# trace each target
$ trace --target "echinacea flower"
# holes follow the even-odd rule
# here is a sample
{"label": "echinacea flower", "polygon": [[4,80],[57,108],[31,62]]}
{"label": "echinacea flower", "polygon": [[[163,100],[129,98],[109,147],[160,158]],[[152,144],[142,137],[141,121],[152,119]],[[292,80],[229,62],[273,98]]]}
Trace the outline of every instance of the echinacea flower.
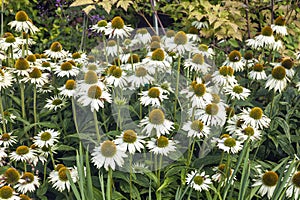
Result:
{"label": "echinacea flower", "polygon": [[258,63],[257,63],[253,65],[252,71],[249,72],[249,78],[253,79],[254,80],[264,80],[268,77],[267,76],[264,70],[264,66],[262,64]]}
{"label": "echinacea flower", "polygon": [[31,71],[30,66],[28,62],[25,58],[20,58],[16,60],[15,65],[15,70],[13,70],[13,73],[15,73],[19,76],[23,76],[28,77],[30,72]]}
{"label": "echinacea flower", "polygon": [[107,78],[107,80],[106,78],[108,84],[113,86],[115,87],[124,88],[128,83],[126,78],[126,74],[120,67],[116,67],[112,70],[111,70],[110,74]]}
{"label": "echinacea flower", "polygon": [[275,189],[278,182],[278,175],[276,172],[272,171],[267,171],[263,173],[261,169],[259,167],[255,167],[257,168],[259,173],[255,179],[254,178],[255,183],[252,186],[254,187],[259,186],[260,188],[258,192],[261,196],[265,196],[267,194],[268,199],[272,199],[271,198],[273,195]]}
{"label": "echinacea flower", "polygon": [[264,116],[263,111],[262,109],[258,107],[255,107],[251,109],[250,108],[246,109],[242,109],[242,113],[240,115],[240,119],[243,120],[245,125],[249,125],[254,128],[262,129],[264,128],[268,128],[271,120],[265,115]]}
{"label": "echinacea flower", "polygon": [[248,139],[249,137],[251,141],[256,141],[260,140],[262,135],[261,134],[261,130],[259,130],[256,128],[254,128],[248,125],[249,126],[247,126],[243,124],[240,128],[236,130],[236,134],[235,134],[238,138],[239,140],[243,142],[244,141]]}
{"label": "echinacea flower", "polygon": [[212,59],[215,54],[215,53],[212,48],[211,48],[205,44],[199,44],[197,48],[193,50],[195,51],[191,52],[194,53],[202,54],[205,58]]}
{"label": "echinacea flower", "polygon": [[189,121],[184,124],[182,128],[182,130],[187,131],[188,135],[188,137],[194,137],[192,138],[199,137],[197,138],[207,137],[210,133],[210,127],[206,126],[202,121],[198,120],[192,120],[194,121]]}
{"label": "echinacea flower", "polygon": [[141,97],[140,100],[141,104],[146,106],[150,105],[156,107],[160,107],[163,100],[167,99],[169,98],[165,95],[163,93],[162,89],[158,87],[152,87],[147,91],[143,91],[140,93]]}
{"label": "echinacea flower", "polygon": [[173,125],[174,123],[164,118],[166,117],[161,109],[154,109],[149,113],[149,117],[146,117],[140,121],[140,126],[143,127],[142,132],[146,133],[149,137],[153,132],[157,137],[160,137],[162,135],[170,134],[168,133],[173,129],[174,129]]}
{"label": "echinacea flower", "polygon": [[224,90],[225,94],[230,95],[230,98],[234,100],[234,99],[243,100],[247,99],[247,98],[250,94],[251,91],[250,90],[239,85],[232,85],[234,86],[229,85],[228,86],[224,88]]}
{"label": "echinacea flower", "polygon": [[20,80],[26,82],[24,83],[31,82],[29,83],[34,84],[39,87],[40,87],[46,83],[48,82],[48,78],[47,73],[41,73],[43,72],[39,69],[35,67],[34,68],[33,67],[29,73],[29,76],[28,77],[24,77],[24,78]]}
{"label": "echinacea flower", "polygon": [[261,48],[272,49],[275,42],[275,39],[273,35],[273,31],[271,27],[269,26],[267,26],[263,28],[261,34],[257,36],[253,39],[250,39],[246,40],[246,45],[251,47],[253,49],[259,49]]}
{"label": "echinacea flower", "polygon": [[4,133],[0,135],[0,145],[5,147],[9,147],[16,143],[17,143],[17,136],[13,136],[12,133],[13,132],[8,132],[10,133]]}
{"label": "echinacea flower", "polygon": [[23,145],[22,146],[18,146],[15,151],[11,152],[9,156],[11,160],[16,161],[26,162],[30,162],[34,159],[36,155],[35,151],[27,146]]}
{"label": "echinacea flower", "polygon": [[12,86],[14,79],[11,73],[8,71],[4,69],[2,69],[4,70],[0,69],[0,91],[1,91],[11,86]]}
{"label": "echinacea flower", "polygon": [[1,178],[1,179],[5,181],[6,184],[12,185],[17,184],[20,179],[20,174],[18,170],[12,167],[11,167],[7,169],[6,169]]}
{"label": "echinacea flower", "polygon": [[205,174],[205,172],[202,172],[200,173],[195,170],[187,174],[186,181],[187,184],[194,189],[201,192],[202,190],[204,191],[208,191],[212,182],[208,175]]}
{"label": "echinacea flower", "polygon": [[[225,164],[221,164],[218,166],[213,168],[213,171],[215,171],[215,173],[212,177],[212,180],[217,182],[222,184],[220,185],[223,186],[228,180],[229,179],[231,178],[233,171],[234,170],[230,168]],[[235,177],[234,177],[231,182],[231,184],[233,184],[235,179]]]}
{"label": "echinacea flower", "polygon": [[8,186],[2,186],[0,189],[0,199],[3,200],[20,200],[20,198],[21,197],[17,196],[17,194],[12,187]]}
{"label": "echinacea flower", "polygon": [[66,81],[65,85],[57,89],[60,91],[60,95],[67,97],[73,97],[76,93],[77,92],[76,89],[76,81],[72,79],[70,79]]}
{"label": "echinacea flower", "polygon": [[59,109],[61,109],[66,106],[66,102],[65,98],[58,95],[56,95],[51,97],[49,98],[51,99],[46,99],[46,105],[44,107],[50,110],[54,110],[55,111]]}
{"label": "echinacea flower", "polygon": [[151,152],[155,153],[153,154],[163,155],[167,156],[170,152],[175,151],[176,151],[176,145],[175,147],[176,142],[172,140],[171,140],[164,136],[161,136],[156,139],[155,138],[151,138],[151,140],[147,142],[147,147],[150,151]]}
{"label": "echinacea flower", "polygon": [[141,28],[137,30],[135,36],[134,35],[134,40],[138,41],[136,42],[141,44],[144,45],[149,44],[151,41],[151,36],[147,29],[145,28]]}
{"label": "echinacea flower", "polygon": [[121,48],[118,48],[118,46],[115,40],[109,40],[107,43],[106,49],[105,50],[107,54],[107,56],[116,57],[120,54],[124,53],[123,52]]}
{"label": "echinacea flower", "polygon": [[179,55],[183,55],[184,53],[189,52],[194,48],[194,46],[189,40],[185,32],[181,31],[180,31],[175,34],[173,41],[168,41],[168,43],[166,43],[166,46],[169,52],[170,51],[175,52],[179,54]]}
{"label": "echinacea flower", "polygon": [[232,67],[228,66],[221,66],[219,70],[213,73],[212,77],[212,81],[216,84],[220,86],[224,86],[233,85],[237,84],[237,80],[235,78],[234,73],[234,69]]}
{"label": "echinacea flower", "polygon": [[56,67],[54,70],[54,74],[55,74],[59,77],[67,77],[69,78],[71,76],[75,77],[79,73],[79,69],[77,67],[73,66],[73,64],[71,62],[67,61],[61,64],[61,65]]}
{"label": "echinacea flower", "polygon": [[[202,82],[200,79],[197,79],[197,81],[193,81],[191,84],[191,88],[190,86],[191,91],[188,91],[186,95],[187,98],[190,99],[193,108],[205,108],[206,105],[211,103],[213,99],[212,95],[207,91],[207,84],[203,83]],[[184,90],[180,93],[186,93],[186,91]]]}
{"label": "echinacea flower", "polygon": [[129,37],[131,32],[133,31],[133,28],[130,27],[125,25],[124,22],[124,20],[119,16],[115,16],[109,24],[108,22],[107,29],[105,31],[105,35],[109,35],[109,38],[115,37],[123,39],[125,37]]}
{"label": "echinacea flower", "polygon": [[113,102],[112,101],[111,96],[107,91],[103,90],[97,85],[93,85],[89,87],[88,90],[79,97],[78,102],[82,104],[83,106],[87,106],[90,105],[91,111],[93,112],[95,111],[93,110],[98,111],[100,107],[103,108],[104,108],[104,103],[105,101],[109,103]]}
{"label": "echinacea flower", "polygon": [[4,38],[0,39],[0,49],[4,51],[8,51],[10,49],[14,51],[17,49],[19,49],[19,46],[21,43],[19,39],[20,38],[16,38],[12,35],[11,35]]}
{"label": "echinacea flower", "polygon": [[108,140],[107,140],[102,143],[101,143],[99,147],[95,147],[91,155],[92,155],[92,159],[91,160],[94,165],[99,169],[103,166],[108,172],[109,168],[109,167],[113,170],[115,170],[116,166],[122,167],[124,163],[124,158],[127,157],[126,153],[118,146],[112,141]]}
{"label": "echinacea flower", "polygon": [[196,54],[195,53],[191,59],[187,59],[184,63],[185,68],[189,68],[191,71],[200,72],[203,74],[207,74],[208,72],[211,68],[211,66],[205,62],[203,54],[197,53]]}
{"label": "echinacea flower", "polygon": [[114,143],[121,149],[125,152],[128,150],[130,154],[134,154],[136,151],[141,152],[141,151],[144,147],[144,145],[142,145],[146,142],[142,139],[145,137],[139,136],[138,136],[136,132],[132,130],[126,130],[122,132],[123,133],[119,136],[116,137],[118,138],[114,140]]}
{"label": "echinacea flower", "polygon": [[288,58],[284,58],[281,62],[280,64],[285,68],[286,72],[286,76],[292,79],[295,74],[295,71],[293,70],[294,64],[294,60],[292,58],[286,57]]}
{"label": "echinacea flower", "polygon": [[222,150],[225,152],[235,154],[242,150],[243,146],[241,142],[232,137],[225,135],[227,136],[222,136],[222,138],[218,140],[217,146]]}
{"label": "echinacea flower", "polygon": [[197,109],[195,113],[195,117],[202,121],[205,125],[211,126],[215,126],[219,125],[222,126],[225,124],[226,120],[226,112],[225,108],[215,103],[209,103],[211,104],[207,104],[203,109]]}
{"label": "echinacea flower", "polygon": [[233,68],[235,72],[236,71],[243,71],[245,66],[245,61],[241,55],[240,51],[234,50],[230,52],[227,59],[223,64],[223,66],[229,66]]}
{"label": "echinacea flower", "polygon": [[274,92],[279,91],[280,94],[286,87],[289,80],[289,79],[286,75],[286,69],[282,66],[276,66],[278,67],[274,67],[271,74],[268,77],[266,83],[266,88],[268,88],[270,90],[274,89]]}
{"label": "echinacea flower", "polygon": [[147,69],[150,74],[153,74],[161,72],[167,72],[171,69],[171,65],[169,61],[167,60],[167,56],[166,52],[162,49],[161,48],[157,48],[152,52],[151,57],[146,57],[148,58],[143,59],[142,63]]}
{"label": "echinacea flower", "polygon": [[14,29],[18,32],[23,32],[30,33],[34,34],[40,30],[34,25],[33,24],[29,18],[26,12],[24,11],[18,11],[15,16],[15,21],[12,21],[7,24],[10,26],[12,27],[10,28],[16,28]]}
{"label": "echinacea flower", "polygon": [[38,188],[40,184],[39,182],[39,178],[30,172],[27,172],[23,173],[18,182],[15,186],[16,190],[21,193],[33,192]]}
{"label": "echinacea flower", "polygon": [[64,50],[63,51],[62,45],[58,42],[53,42],[50,47],[50,49],[46,50],[45,51],[45,55],[49,56],[51,58],[56,60],[66,58],[68,56],[68,52]]}
{"label": "echinacea flower", "polygon": [[286,24],[286,20],[283,16],[279,16],[275,19],[274,24],[271,25],[272,30],[277,34],[282,36],[286,36],[288,33],[287,34],[287,29],[285,25]]}
{"label": "echinacea flower", "polygon": [[78,172],[76,168],[71,167],[67,167],[61,164],[56,165],[56,169],[50,172],[49,177],[49,182],[52,183],[53,187],[59,191],[62,192],[67,189],[68,193],[70,190],[70,182],[68,178],[67,173],[70,173],[70,177],[71,177],[73,182],[76,183],[78,179]]}
{"label": "echinacea flower", "polygon": [[106,20],[101,20],[96,23],[98,24],[93,25],[91,28],[91,30],[96,32],[99,33],[104,33],[108,24]]}
{"label": "echinacea flower", "polygon": [[41,148],[45,146],[46,148],[50,147],[54,145],[54,143],[58,142],[58,137],[60,133],[59,132],[52,129],[47,129],[43,131],[40,131],[37,136],[34,136],[34,144],[39,147]]}
{"label": "echinacea flower", "polygon": [[128,77],[128,81],[131,85],[131,89],[132,87],[133,89],[145,86],[147,84],[151,84],[154,80],[155,79],[151,76],[150,76],[148,71],[147,68],[143,67],[144,66],[140,66],[135,68],[135,74]]}
{"label": "echinacea flower", "polygon": [[289,198],[293,197],[294,195],[294,200],[298,200],[300,196],[300,172],[299,170],[293,173],[291,178],[288,184],[286,192],[286,196]]}

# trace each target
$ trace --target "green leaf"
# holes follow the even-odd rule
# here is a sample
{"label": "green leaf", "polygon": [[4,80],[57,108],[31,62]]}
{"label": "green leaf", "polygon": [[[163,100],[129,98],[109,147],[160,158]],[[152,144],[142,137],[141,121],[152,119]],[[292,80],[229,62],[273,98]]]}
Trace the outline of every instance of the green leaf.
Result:
{"label": "green leaf", "polygon": [[59,145],[57,149],[59,151],[76,151],[76,148],[66,145],[62,145],[64,144],[60,145]]}
{"label": "green leaf", "polygon": [[279,125],[281,128],[282,126],[282,128],[286,135],[289,141],[291,142],[291,138],[289,125],[288,124],[284,119],[279,117],[276,117],[272,120]]}

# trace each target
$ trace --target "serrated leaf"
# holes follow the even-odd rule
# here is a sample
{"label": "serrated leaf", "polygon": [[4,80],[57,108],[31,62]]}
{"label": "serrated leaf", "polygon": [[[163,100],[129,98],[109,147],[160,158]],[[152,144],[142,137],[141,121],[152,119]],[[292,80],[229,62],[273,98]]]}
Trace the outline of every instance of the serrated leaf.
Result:
{"label": "serrated leaf", "polygon": [[123,8],[126,12],[127,10],[130,5],[130,4],[134,3],[130,0],[121,0],[117,3],[117,7],[120,7]]}
{"label": "serrated leaf", "polygon": [[85,5],[94,4],[94,1],[92,0],[77,0],[71,4],[70,7],[73,7]]}
{"label": "serrated leaf", "polygon": [[109,14],[111,10],[112,6],[112,2],[111,2],[107,0],[102,1],[104,2],[99,2],[98,5],[103,7],[105,11]]}

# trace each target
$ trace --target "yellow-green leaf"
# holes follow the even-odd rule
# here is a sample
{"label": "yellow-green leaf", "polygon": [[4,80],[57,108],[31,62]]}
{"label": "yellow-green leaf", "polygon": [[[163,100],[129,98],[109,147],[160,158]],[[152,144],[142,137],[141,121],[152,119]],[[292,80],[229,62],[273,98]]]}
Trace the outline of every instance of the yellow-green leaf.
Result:
{"label": "yellow-green leaf", "polygon": [[77,0],[71,4],[70,7],[74,7],[78,6],[87,5],[94,4],[93,0]]}
{"label": "yellow-green leaf", "polygon": [[95,5],[90,5],[86,7],[82,10],[87,14],[85,15],[88,15],[91,10],[96,9]]}
{"label": "yellow-green leaf", "polygon": [[130,5],[130,4],[134,3],[130,0],[121,0],[117,3],[117,7],[120,7],[123,8],[126,12],[127,10]]}
{"label": "yellow-green leaf", "polygon": [[109,13],[110,13],[112,6],[112,4],[110,3],[113,3],[108,0],[104,0],[106,1],[99,2],[98,5],[103,7],[106,12]]}

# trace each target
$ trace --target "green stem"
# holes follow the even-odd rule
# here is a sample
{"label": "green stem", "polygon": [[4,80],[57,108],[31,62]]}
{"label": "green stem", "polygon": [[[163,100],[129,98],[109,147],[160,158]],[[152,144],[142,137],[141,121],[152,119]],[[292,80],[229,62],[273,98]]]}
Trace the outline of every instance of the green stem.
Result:
{"label": "green stem", "polygon": [[122,124],[121,111],[121,106],[118,105],[118,121],[117,119],[118,123],[119,130],[122,130]]}
{"label": "green stem", "polygon": [[50,149],[50,155],[53,167],[53,169],[56,169],[55,161],[53,155],[52,151]]}
{"label": "green stem", "polygon": [[119,67],[121,63],[120,62],[120,43],[119,45],[120,41],[119,37],[117,37],[117,55],[118,61],[118,65]]}
{"label": "green stem", "polygon": [[108,174],[107,183],[106,198],[107,200],[111,200],[112,190],[112,170],[109,166]]}
{"label": "green stem", "polygon": [[5,119],[3,106],[2,99],[1,90],[0,93],[0,111],[2,118],[3,132],[4,133],[6,133],[6,124]]}
{"label": "green stem", "polygon": [[179,56],[178,61],[177,71],[176,82],[175,96],[176,100],[174,104],[174,119],[176,122],[176,115],[177,107],[177,103],[179,90],[179,86],[180,70],[181,60],[181,56]]}
{"label": "green stem", "polygon": [[81,52],[83,50],[83,46],[85,35],[85,30],[86,24],[85,26],[86,22],[86,16],[83,12],[84,17],[83,18],[83,28],[81,37],[80,50]]}
{"label": "green stem", "polygon": [[47,175],[47,163],[45,163],[44,166],[44,170],[43,174],[44,172],[43,181],[43,185],[46,181]]}
{"label": "green stem", "polygon": [[129,181],[130,185],[130,200],[132,199],[132,172],[133,174],[132,167],[132,155],[130,152],[129,157],[129,161],[130,175],[130,183]]}
{"label": "green stem", "polygon": [[3,34],[3,29],[4,21],[3,23],[4,19],[4,0],[2,0],[1,9],[1,37]]}
{"label": "green stem", "polygon": [[[21,101],[22,116],[23,120],[26,120],[25,104],[25,87],[23,82],[21,82],[20,85]],[[25,123],[23,123],[24,127],[25,129]],[[25,134],[27,134],[26,132]]]}
{"label": "green stem", "polygon": [[106,49],[106,38],[104,33],[101,34],[103,34],[102,38],[104,51],[105,56],[105,60],[108,65],[108,57]]}
{"label": "green stem", "polygon": [[[192,145],[190,149],[189,147],[188,154],[187,166],[188,168],[190,164],[192,159],[194,147],[195,147],[195,140],[193,140],[192,143]],[[191,137],[189,140],[189,145],[191,142]]]}
{"label": "green stem", "polygon": [[33,105],[34,118],[34,122],[35,124],[34,128],[35,132],[34,130],[34,135],[36,135],[37,129],[37,121],[38,123],[37,116],[37,109],[36,105],[37,93],[36,85],[34,83],[34,89],[33,93],[34,91],[33,98],[33,102],[34,100]]}
{"label": "green stem", "polygon": [[77,117],[75,103],[74,97],[71,97],[72,109],[73,115],[73,119],[75,127],[77,134],[79,134],[79,131],[77,121]]}
{"label": "green stem", "polygon": [[[162,162],[163,155],[161,155],[163,154],[159,155],[159,160],[157,172],[157,178],[158,182],[157,180],[158,184],[157,189],[160,187],[161,183],[160,178],[161,174]],[[156,194],[156,200],[161,200],[161,191],[157,191]],[[157,159],[157,156],[156,157]]]}
{"label": "green stem", "polygon": [[94,110],[93,113],[94,121],[95,129],[97,137],[97,140],[99,143],[101,138],[98,125],[97,114],[96,110]]}

